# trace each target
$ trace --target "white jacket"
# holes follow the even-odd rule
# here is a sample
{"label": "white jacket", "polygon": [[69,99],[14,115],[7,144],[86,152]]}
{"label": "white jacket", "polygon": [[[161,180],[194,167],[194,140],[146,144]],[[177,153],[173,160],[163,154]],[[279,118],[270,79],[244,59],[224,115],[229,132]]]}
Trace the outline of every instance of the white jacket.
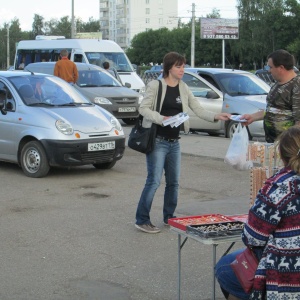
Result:
{"label": "white jacket", "polygon": [[[139,108],[139,112],[143,117],[143,127],[147,128],[151,127],[151,124],[154,123],[161,125],[164,117],[158,112],[156,110],[157,97],[159,84],[158,80],[153,80],[147,85],[144,98]],[[181,80],[179,82],[179,91],[182,103],[182,108],[183,112],[187,112],[189,107],[198,117],[210,122],[214,122],[218,121],[214,119],[215,113],[206,110],[200,105],[198,101],[194,96],[187,85]],[[164,79],[161,79],[162,85],[162,94],[160,106],[160,111],[166,94],[167,85]],[[188,119],[184,124],[184,132],[187,133],[189,132],[189,124]]]}

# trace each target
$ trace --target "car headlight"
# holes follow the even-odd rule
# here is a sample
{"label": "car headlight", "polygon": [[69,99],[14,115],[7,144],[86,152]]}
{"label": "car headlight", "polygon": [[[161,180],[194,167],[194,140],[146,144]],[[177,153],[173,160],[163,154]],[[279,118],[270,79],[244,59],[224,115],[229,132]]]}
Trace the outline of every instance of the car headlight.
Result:
{"label": "car headlight", "polygon": [[122,127],[119,121],[113,116],[111,116],[110,121],[113,127],[115,127],[118,131],[122,131]]}
{"label": "car headlight", "polygon": [[112,105],[112,102],[107,99],[108,98],[100,97],[95,97],[94,99],[94,103],[97,104],[102,105],[100,104],[104,105],[102,104],[108,105]]}
{"label": "car headlight", "polygon": [[62,133],[66,135],[70,135],[73,134],[73,130],[72,126],[68,123],[67,123],[62,120],[57,120],[55,124],[57,129]]}

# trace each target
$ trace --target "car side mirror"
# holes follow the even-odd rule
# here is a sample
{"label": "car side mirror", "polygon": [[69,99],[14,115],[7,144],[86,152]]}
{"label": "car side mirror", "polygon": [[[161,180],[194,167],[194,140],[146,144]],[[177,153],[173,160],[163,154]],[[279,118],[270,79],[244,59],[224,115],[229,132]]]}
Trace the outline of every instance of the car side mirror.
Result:
{"label": "car side mirror", "polygon": [[211,90],[207,92],[206,98],[209,99],[218,99],[219,97],[219,96],[215,91]]}
{"label": "car side mirror", "polygon": [[127,82],[125,82],[124,86],[128,88],[131,88],[131,84]]}

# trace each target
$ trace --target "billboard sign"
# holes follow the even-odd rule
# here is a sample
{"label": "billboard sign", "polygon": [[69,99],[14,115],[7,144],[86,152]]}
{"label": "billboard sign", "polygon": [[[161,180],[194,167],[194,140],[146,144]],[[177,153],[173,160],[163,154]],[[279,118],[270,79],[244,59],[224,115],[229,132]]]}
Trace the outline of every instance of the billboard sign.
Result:
{"label": "billboard sign", "polygon": [[239,28],[238,19],[224,19],[220,18],[216,19],[210,18],[201,18],[200,35],[201,39],[238,39],[239,37]]}

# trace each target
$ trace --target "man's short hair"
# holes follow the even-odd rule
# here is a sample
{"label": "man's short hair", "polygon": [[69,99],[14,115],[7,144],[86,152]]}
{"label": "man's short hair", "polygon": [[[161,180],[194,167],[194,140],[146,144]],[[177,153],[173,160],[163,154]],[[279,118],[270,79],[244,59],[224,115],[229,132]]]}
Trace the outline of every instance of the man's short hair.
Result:
{"label": "man's short hair", "polygon": [[63,57],[68,57],[68,50],[66,49],[62,49],[60,53],[60,56]]}
{"label": "man's short hair", "polygon": [[272,59],[272,61],[275,67],[279,67],[281,65],[287,70],[292,70],[295,64],[295,60],[294,56],[287,51],[282,49],[279,49],[269,54],[268,59]]}

